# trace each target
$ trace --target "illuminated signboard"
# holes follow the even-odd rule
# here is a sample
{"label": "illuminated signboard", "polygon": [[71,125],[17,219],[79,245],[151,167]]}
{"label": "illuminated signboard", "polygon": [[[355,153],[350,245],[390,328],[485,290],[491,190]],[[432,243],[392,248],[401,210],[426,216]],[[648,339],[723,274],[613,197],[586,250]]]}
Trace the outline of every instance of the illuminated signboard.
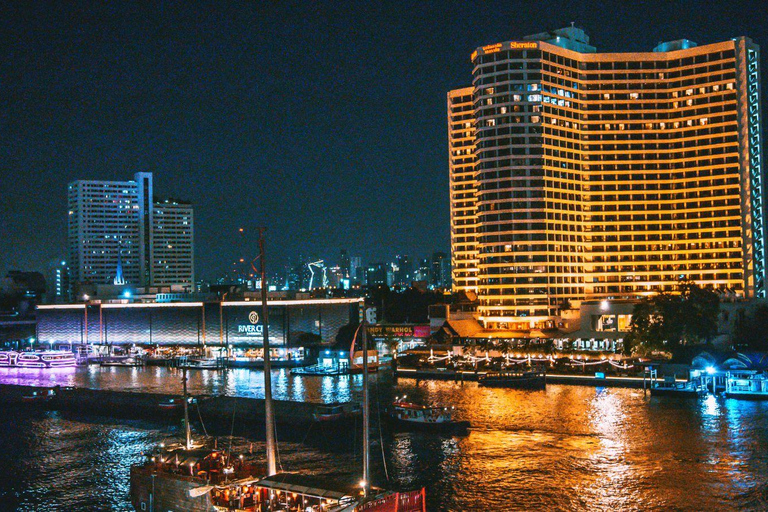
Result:
{"label": "illuminated signboard", "polygon": [[257,311],[251,311],[248,315],[249,324],[241,324],[237,326],[238,333],[243,334],[247,336],[261,336],[263,333],[263,326],[258,324],[260,318]]}
{"label": "illuminated signboard", "polygon": [[509,44],[508,42],[510,50],[511,49],[537,49],[539,45],[535,42],[510,42]]}
{"label": "illuminated signboard", "polygon": [[471,55],[471,60],[473,60],[480,54],[484,55],[498,52],[504,50],[513,50],[538,49],[538,43],[534,41],[527,41],[517,42],[513,41],[513,42],[498,43],[491,45],[484,46],[475,51]]}
{"label": "illuminated signboard", "polygon": [[428,337],[430,333],[430,329],[428,325],[424,326],[419,325],[415,326],[411,325],[372,325],[368,327],[368,335],[374,337],[391,337],[395,338],[400,337]]}

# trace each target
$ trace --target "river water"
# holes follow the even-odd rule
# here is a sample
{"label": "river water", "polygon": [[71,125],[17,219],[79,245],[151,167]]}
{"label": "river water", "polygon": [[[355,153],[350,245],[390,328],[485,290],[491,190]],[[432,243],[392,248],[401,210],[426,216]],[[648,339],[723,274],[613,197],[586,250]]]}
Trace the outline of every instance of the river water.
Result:
{"label": "river water", "polygon": [[[395,487],[410,488],[426,485],[429,511],[544,510],[768,510],[768,403],[740,401],[711,396],[697,400],[646,397],[641,390],[558,385],[548,385],[545,392],[480,388],[474,383],[437,382],[400,379],[394,385],[386,374],[375,378],[373,401],[384,403],[394,394],[407,394],[418,401],[454,405],[458,418],[471,420],[473,427],[465,437],[383,432],[383,445],[374,447],[372,464],[377,483],[385,484],[387,474]],[[4,410],[0,418],[0,510],[47,511],[132,510],[128,498],[128,468],[142,459],[141,453],[178,432],[178,427],[160,423],[22,410]],[[181,391],[177,371],[160,368],[135,369],[94,367],[53,372],[0,369],[0,383],[54,384],[164,392]],[[342,448],[282,441],[279,446],[282,469],[325,473],[331,470],[351,479],[358,475],[360,449],[352,445]],[[332,401],[359,398],[361,377],[298,377],[285,370],[274,370],[275,398]],[[190,372],[191,393],[263,397],[263,372],[249,370],[231,370]],[[247,447],[249,440],[235,439],[235,446]],[[253,449],[263,450],[263,443],[256,442]]]}

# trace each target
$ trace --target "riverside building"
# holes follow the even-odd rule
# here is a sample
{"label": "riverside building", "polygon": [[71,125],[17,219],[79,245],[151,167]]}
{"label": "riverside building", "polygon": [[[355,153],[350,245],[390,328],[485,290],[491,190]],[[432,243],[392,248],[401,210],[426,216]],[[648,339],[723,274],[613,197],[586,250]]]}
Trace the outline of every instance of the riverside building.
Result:
{"label": "riverside building", "polygon": [[588,301],[626,300],[675,289],[679,280],[686,279],[743,298],[766,297],[764,184],[761,156],[759,49],[747,36],[700,46],[686,39],[662,44],[647,53],[598,53],[583,30],[572,27],[482,47],[472,52],[472,86],[448,92],[452,249],[454,289],[478,292],[478,319],[484,328],[529,330],[562,327],[562,311]]}
{"label": "riverside building", "polygon": [[179,285],[191,289],[194,283],[193,209],[190,204],[168,200],[155,202],[153,194],[152,173],[135,173],[133,181],[110,181],[78,180],[68,185],[68,233],[71,279],[76,284],[89,283],[93,285],[170,286]]}

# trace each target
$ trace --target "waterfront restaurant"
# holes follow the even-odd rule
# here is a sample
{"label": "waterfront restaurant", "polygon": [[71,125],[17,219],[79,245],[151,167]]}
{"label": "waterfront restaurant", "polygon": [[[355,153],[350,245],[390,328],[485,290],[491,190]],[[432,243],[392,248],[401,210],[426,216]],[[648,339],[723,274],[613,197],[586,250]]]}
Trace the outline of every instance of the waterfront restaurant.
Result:
{"label": "waterfront restaurant", "polygon": [[[248,301],[184,302],[168,303],[101,303],[50,305],[38,306],[37,340],[45,347],[68,348],[75,350],[79,347],[125,347],[206,349],[221,352],[228,349],[233,356],[251,356],[263,346],[263,323],[261,301]],[[333,343],[340,328],[351,323],[357,324],[359,306],[363,298],[342,299],[274,300],[269,302],[269,343],[279,350],[287,351],[300,348],[308,344]]]}

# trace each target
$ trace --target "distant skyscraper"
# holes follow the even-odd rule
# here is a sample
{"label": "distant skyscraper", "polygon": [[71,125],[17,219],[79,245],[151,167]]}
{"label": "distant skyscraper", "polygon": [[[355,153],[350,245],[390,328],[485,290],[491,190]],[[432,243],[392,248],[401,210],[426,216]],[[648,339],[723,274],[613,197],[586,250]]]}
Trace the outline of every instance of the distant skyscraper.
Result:
{"label": "distant skyscraper", "polygon": [[408,255],[398,255],[396,258],[396,270],[394,270],[393,279],[393,284],[396,286],[405,287],[409,287],[413,278],[413,267],[411,259]]}
{"label": "distant skyscraper", "polygon": [[361,284],[365,282],[365,269],[363,266],[361,257],[356,256],[351,258],[350,263],[350,278],[352,283],[357,285]]}
{"label": "distant skyscraper", "polygon": [[477,287],[479,320],[488,328],[554,328],[563,302],[577,305],[581,300],[632,299],[663,291],[674,291],[680,278],[745,297],[766,297],[766,275],[764,189],[761,152],[759,47],[745,37],[699,46],[685,39],[661,44],[649,53],[597,53],[583,30],[572,27],[482,47],[472,53],[473,85],[448,93],[452,242],[455,290]]}
{"label": "distant skyscraper", "polygon": [[447,254],[443,252],[436,252],[432,254],[431,266],[430,285],[435,288],[451,288],[451,262]]}
{"label": "distant skyscraper", "polygon": [[69,268],[66,261],[57,259],[49,263],[46,275],[46,302],[51,303],[65,303],[71,301],[71,289]]}
{"label": "distant skyscraper", "polygon": [[387,285],[387,273],[389,265],[382,263],[377,263],[375,264],[369,265],[366,272],[367,286],[372,287],[379,285]]}
{"label": "distant skyscraper", "polygon": [[152,173],[136,173],[133,181],[106,181],[78,180],[68,185],[68,215],[69,263],[73,283],[114,284],[120,266],[124,283],[136,286],[183,285],[192,287],[194,283],[193,254],[193,218],[191,206],[175,202],[153,203]]}
{"label": "distant skyscraper", "polygon": [[150,281],[154,286],[177,284],[186,284],[194,280],[193,208],[190,204],[174,200],[166,200],[155,203],[153,221],[153,248]]}
{"label": "distant skyscraper", "polygon": [[346,249],[342,249],[340,252],[340,260],[339,267],[342,274],[342,278],[351,278],[351,261],[348,253]]}
{"label": "distant skyscraper", "polygon": [[423,258],[419,260],[419,266],[418,270],[415,274],[415,279],[420,281],[424,281],[430,284],[431,278],[431,264],[429,258]]}

